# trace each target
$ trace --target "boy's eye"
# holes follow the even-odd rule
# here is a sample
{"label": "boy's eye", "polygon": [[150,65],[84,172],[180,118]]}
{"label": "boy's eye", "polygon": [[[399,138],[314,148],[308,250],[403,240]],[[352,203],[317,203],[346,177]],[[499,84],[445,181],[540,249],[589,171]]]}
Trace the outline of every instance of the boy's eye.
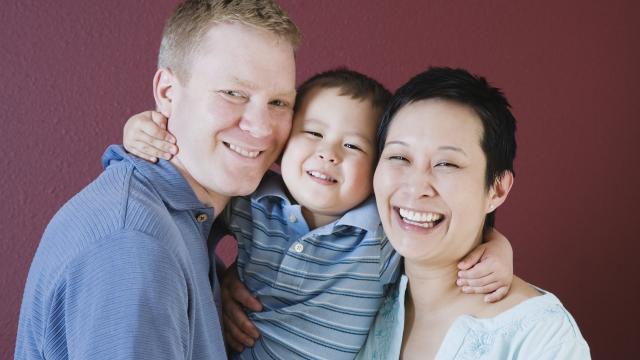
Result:
{"label": "boy's eye", "polygon": [[269,103],[272,105],[278,107],[285,107],[283,108],[289,107],[289,103],[285,101],[281,100],[274,100]]}
{"label": "boy's eye", "polygon": [[304,133],[308,134],[314,137],[322,138],[323,137],[322,134],[318,133],[319,132],[309,131],[304,131]]}
{"label": "boy's eye", "polygon": [[345,146],[344,147],[351,149],[358,150],[358,151],[362,151],[362,149],[356,145],[347,143],[343,145]]}

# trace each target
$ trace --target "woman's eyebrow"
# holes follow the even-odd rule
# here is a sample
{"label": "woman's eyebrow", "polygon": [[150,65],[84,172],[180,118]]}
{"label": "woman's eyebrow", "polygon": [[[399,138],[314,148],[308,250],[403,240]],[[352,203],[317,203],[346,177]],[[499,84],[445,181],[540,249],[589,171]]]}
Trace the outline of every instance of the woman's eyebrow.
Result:
{"label": "woman's eyebrow", "polygon": [[453,151],[461,153],[466,156],[468,156],[465,151],[462,148],[454,146],[447,145],[449,146],[442,146],[438,147],[438,151],[439,150]]}

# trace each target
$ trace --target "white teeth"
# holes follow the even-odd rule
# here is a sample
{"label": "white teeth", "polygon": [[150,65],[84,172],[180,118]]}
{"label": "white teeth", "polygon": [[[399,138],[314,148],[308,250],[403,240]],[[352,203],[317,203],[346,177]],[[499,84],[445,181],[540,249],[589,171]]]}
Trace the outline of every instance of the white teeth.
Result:
{"label": "white teeth", "polygon": [[406,209],[400,208],[399,211],[401,217],[408,223],[424,227],[432,227],[435,221],[441,220],[442,216],[443,215],[439,214],[430,212],[418,212]]}
{"label": "white teeth", "polygon": [[233,144],[229,144],[229,148],[235,152],[245,157],[251,158],[255,158],[259,155],[260,151],[249,151],[238,146]]}
{"label": "white teeth", "polygon": [[335,181],[335,180],[324,174],[318,171],[309,171],[308,174],[314,177],[324,180],[331,181]]}

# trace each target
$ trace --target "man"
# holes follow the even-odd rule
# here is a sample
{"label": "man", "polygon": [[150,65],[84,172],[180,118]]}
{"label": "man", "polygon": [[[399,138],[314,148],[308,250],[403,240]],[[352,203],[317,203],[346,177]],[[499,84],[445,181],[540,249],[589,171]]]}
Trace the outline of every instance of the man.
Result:
{"label": "man", "polygon": [[121,147],[110,147],[102,158],[106,170],[87,187],[66,203],[48,225],[30,269],[22,304],[15,359],[199,359],[226,358],[220,323],[219,294],[214,259],[209,260],[207,238],[214,220],[231,197],[251,193],[280,152],[290,131],[295,89],[294,50],[300,37],[297,28],[278,6],[267,0],[248,1],[192,0],[180,5],[169,20],[163,34],[158,69],[152,82],[158,111],[167,117],[169,129],[176,137],[181,152],[170,161],[163,161],[157,166],[126,154]]}

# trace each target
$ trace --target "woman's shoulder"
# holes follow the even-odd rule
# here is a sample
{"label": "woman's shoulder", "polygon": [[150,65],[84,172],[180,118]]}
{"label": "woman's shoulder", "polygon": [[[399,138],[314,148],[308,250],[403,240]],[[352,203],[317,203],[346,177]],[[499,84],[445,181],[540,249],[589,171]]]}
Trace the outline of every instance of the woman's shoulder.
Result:
{"label": "woman's shoulder", "polygon": [[493,317],[483,318],[464,316],[456,320],[449,333],[458,333],[463,332],[467,334],[467,338],[460,347],[476,354],[480,352],[499,353],[510,358],[514,354],[522,354],[513,358],[554,358],[549,356],[554,354],[562,358],[589,358],[589,349],[574,319],[556,296],[549,292],[534,287],[518,278],[514,285],[513,292],[508,296],[504,305],[508,309]]}

